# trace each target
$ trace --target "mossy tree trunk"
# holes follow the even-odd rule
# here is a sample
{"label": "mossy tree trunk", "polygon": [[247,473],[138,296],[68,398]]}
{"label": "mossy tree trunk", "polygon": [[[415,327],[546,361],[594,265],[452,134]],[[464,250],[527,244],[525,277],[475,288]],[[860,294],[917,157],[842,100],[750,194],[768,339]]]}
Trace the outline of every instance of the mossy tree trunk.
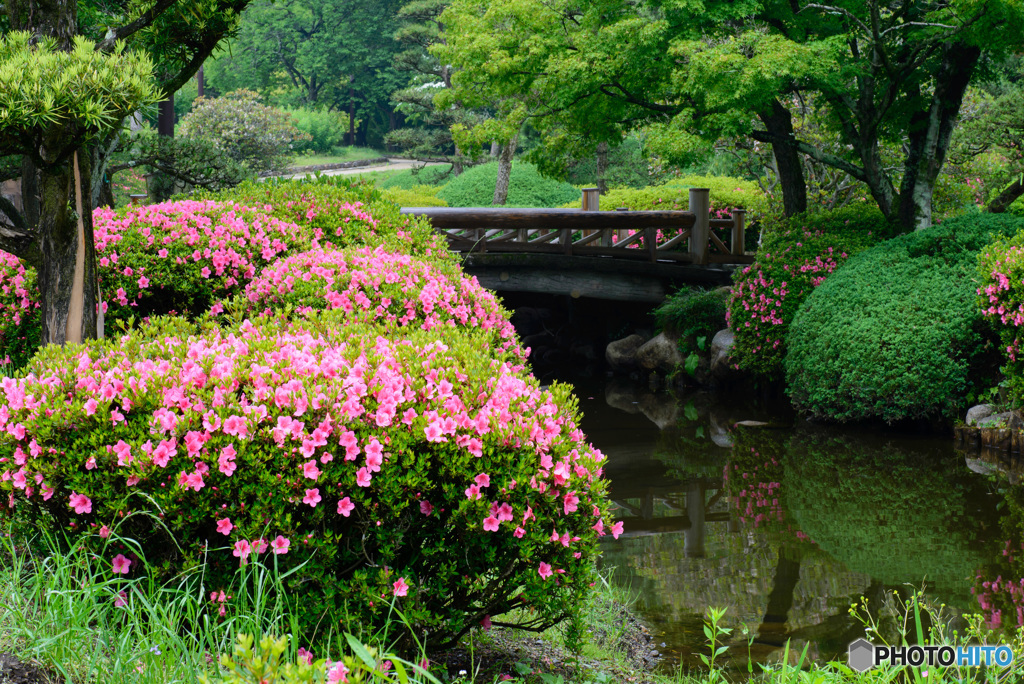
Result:
{"label": "mossy tree trunk", "polygon": [[509,142],[502,146],[498,159],[498,167],[495,191],[492,202],[493,205],[504,205],[507,200],[513,156],[517,146],[518,134],[513,136]]}

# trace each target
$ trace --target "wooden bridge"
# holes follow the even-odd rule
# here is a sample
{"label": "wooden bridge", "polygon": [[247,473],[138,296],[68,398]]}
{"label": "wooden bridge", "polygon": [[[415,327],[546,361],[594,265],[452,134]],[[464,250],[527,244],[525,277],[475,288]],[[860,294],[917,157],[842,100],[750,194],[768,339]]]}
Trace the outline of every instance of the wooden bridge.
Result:
{"label": "wooden bridge", "polygon": [[733,209],[729,219],[710,219],[708,189],[691,188],[689,194],[691,211],[633,211],[621,209],[613,212],[596,211],[596,190],[584,190],[583,209],[542,209],[422,207],[401,209],[402,214],[424,216],[430,219],[435,229],[447,237],[453,250],[468,253],[523,253],[606,258],[639,261],[702,265],[752,263],[753,257],[745,254],[745,210]]}
{"label": "wooden bridge", "polygon": [[690,211],[598,211],[597,189],[583,190],[583,209],[538,209],[418,207],[401,209],[402,214],[429,217],[435,229],[446,237],[452,250],[465,254],[463,266],[470,273],[477,276],[483,286],[496,291],[526,291],[627,301],[660,302],[670,290],[683,284],[721,285],[730,283],[732,266],[753,263],[753,256],[745,253],[745,210],[734,208],[729,219],[711,219],[708,189],[689,189]]}

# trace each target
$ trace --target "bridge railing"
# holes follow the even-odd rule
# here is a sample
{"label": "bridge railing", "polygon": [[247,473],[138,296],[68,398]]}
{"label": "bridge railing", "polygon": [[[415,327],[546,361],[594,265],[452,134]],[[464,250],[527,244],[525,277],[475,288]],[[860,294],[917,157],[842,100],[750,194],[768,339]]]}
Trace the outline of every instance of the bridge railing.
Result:
{"label": "bridge railing", "polygon": [[451,248],[460,252],[545,253],[586,256],[604,256],[638,260],[687,262],[697,264],[722,263],[750,263],[753,259],[744,253],[745,210],[734,208],[729,219],[710,219],[709,189],[691,188],[689,196],[691,211],[594,211],[596,191],[584,190],[583,201],[584,209],[544,209],[489,207],[475,208],[427,207],[403,208],[401,214],[423,216],[430,219],[434,228],[448,239]]}

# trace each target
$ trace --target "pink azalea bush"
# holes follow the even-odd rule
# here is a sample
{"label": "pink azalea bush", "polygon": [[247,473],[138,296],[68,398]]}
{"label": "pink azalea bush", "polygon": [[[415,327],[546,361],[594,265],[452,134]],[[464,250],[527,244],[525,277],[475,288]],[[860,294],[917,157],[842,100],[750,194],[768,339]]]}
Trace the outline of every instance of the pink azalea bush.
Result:
{"label": "pink azalea bush", "polygon": [[976,291],[978,296],[978,307],[983,317],[993,324],[999,335],[1001,348],[1006,364],[1003,369],[1007,386],[1013,402],[1018,405],[1024,401],[1024,355],[1022,351],[1022,328],[1024,324],[1024,229],[1015,235],[997,240],[980,252],[977,265],[978,286]]}
{"label": "pink azalea bush", "polygon": [[851,256],[867,248],[884,236],[886,224],[879,212],[861,207],[852,207],[832,212],[796,217],[767,232],[754,263],[737,272],[726,315],[729,327],[736,334],[733,354],[739,368],[767,377],[779,377],[782,373],[782,360],[786,353],[785,339],[789,326],[806,297]]}
{"label": "pink azalea bush", "polygon": [[285,570],[306,565],[287,581],[308,633],[381,624],[396,601],[417,632],[436,644],[448,642],[486,618],[519,607],[538,625],[575,613],[592,580],[598,536],[622,531],[609,518],[601,456],[578,429],[574,401],[567,386],[541,391],[536,380],[518,369],[517,355],[490,352],[483,331],[465,330],[459,334],[408,328],[384,338],[379,327],[330,320],[331,312],[287,325],[276,319],[225,330],[164,318],[118,339],[43,349],[29,364],[26,377],[0,379],[0,488],[7,492],[5,505],[34,527],[56,527],[74,537],[84,535],[103,551],[101,529],[136,540],[146,555],[143,564],[128,550],[109,560],[115,573],[169,573],[206,560],[208,588],[217,592],[241,564],[272,557]]}
{"label": "pink azalea bush", "polygon": [[207,196],[224,201],[232,201],[260,208],[283,220],[297,224],[315,240],[338,247],[385,245],[390,251],[437,258],[447,258],[447,244],[426,219],[401,215],[397,206],[386,199],[381,190],[372,184],[340,176],[311,179],[271,182],[245,182],[231,189]]}
{"label": "pink azalea bush", "polygon": [[0,251],[0,370],[6,367],[19,367],[25,363],[37,347],[40,333],[39,304],[35,281],[35,270],[27,266],[13,255]]}
{"label": "pink azalea bush", "polygon": [[481,287],[475,278],[466,276],[455,263],[445,260],[428,261],[405,254],[391,253],[382,246],[373,249],[366,247],[353,249],[304,252],[279,260],[265,269],[246,286],[243,299],[251,314],[269,313],[289,305],[299,313],[325,309],[343,312],[354,319],[394,325],[419,327],[425,330],[470,327],[492,331],[492,347],[515,352],[524,362],[526,357],[506,312],[491,293]]}
{"label": "pink azalea bush", "polygon": [[204,314],[215,300],[241,291],[258,270],[285,254],[315,246],[315,242],[299,227],[252,208],[227,202],[185,200],[127,208],[118,212],[103,206],[94,211],[94,233],[101,288],[107,318],[117,320],[173,312],[192,315]]}

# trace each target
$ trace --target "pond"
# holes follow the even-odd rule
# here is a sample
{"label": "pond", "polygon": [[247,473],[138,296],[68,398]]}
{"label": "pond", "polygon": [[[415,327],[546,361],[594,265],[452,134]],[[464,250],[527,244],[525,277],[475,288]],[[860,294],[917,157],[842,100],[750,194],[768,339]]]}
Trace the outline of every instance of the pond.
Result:
{"label": "pond", "polygon": [[[984,611],[991,624],[1024,623],[1024,590],[1001,579],[1024,575],[1006,540],[1024,528],[1019,502],[1024,500],[996,466],[954,451],[952,438],[820,427],[796,419],[782,402],[758,403],[749,398],[698,393],[678,400],[625,381],[576,381],[584,432],[609,457],[606,471],[617,516],[625,521],[623,536],[603,541],[603,565],[614,583],[637,595],[636,610],[648,621],[665,662],[695,668],[707,647],[702,622],[709,607],[728,608],[723,625],[734,629],[725,666],[746,671],[748,660],[758,663],[781,659],[786,640],[816,660],[844,659],[849,642],[863,635],[863,625],[850,615],[851,604],[880,605],[895,592],[905,599],[917,588],[956,614]],[[736,425],[753,420],[763,425]]]}

